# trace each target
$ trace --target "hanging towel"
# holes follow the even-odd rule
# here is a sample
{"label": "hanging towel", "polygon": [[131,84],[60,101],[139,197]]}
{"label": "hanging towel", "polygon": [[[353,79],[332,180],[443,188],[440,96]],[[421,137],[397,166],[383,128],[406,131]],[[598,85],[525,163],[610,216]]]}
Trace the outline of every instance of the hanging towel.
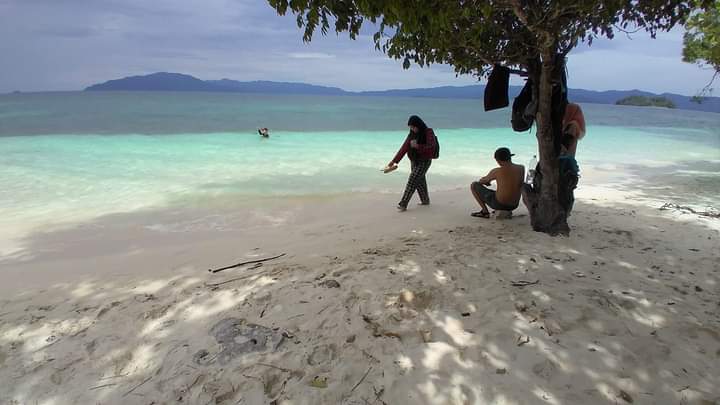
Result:
{"label": "hanging towel", "polygon": [[484,94],[484,105],[485,111],[489,111],[509,106],[508,94],[510,69],[496,64],[488,79]]}

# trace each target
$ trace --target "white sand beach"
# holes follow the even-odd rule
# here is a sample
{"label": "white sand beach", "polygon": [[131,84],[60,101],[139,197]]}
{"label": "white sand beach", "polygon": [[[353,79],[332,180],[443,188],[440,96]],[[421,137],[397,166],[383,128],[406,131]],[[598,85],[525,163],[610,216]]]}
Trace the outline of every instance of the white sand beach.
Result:
{"label": "white sand beach", "polygon": [[[432,194],[433,205],[394,212],[395,195],[369,194],[351,197],[276,201],[223,218],[207,212],[119,214],[74,227],[33,234],[24,240],[24,249],[0,261],[0,403],[7,404],[469,404],[720,404],[720,220],[659,208],[661,201],[587,181],[578,190],[570,237],[552,237],[531,231],[524,206],[511,220],[477,219],[467,215],[475,208],[467,189]],[[207,269],[286,253],[285,257],[210,274]],[[172,222],[174,227],[154,225]]]}

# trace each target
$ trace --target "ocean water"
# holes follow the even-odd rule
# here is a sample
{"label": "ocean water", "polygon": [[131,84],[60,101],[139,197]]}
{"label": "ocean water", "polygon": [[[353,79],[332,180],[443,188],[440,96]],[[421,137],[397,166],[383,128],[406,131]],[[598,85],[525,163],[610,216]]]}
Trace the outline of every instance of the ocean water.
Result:
{"label": "ocean water", "polygon": [[[509,109],[484,113],[481,100],[422,99],[417,98],[294,96],[196,93],[74,93],[1,94],[0,106],[0,229],[15,229],[88,220],[104,215],[156,208],[209,207],[230,207],[262,197],[310,196],[368,192],[402,193],[409,165],[406,159],[397,172],[385,175],[379,170],[392,158],[407,133],[406,121],[410,114],[418,114],[435,130],[441,144],[441,158],[433,163],[428,179],[431,190],[464,187],[495,165],[491,155],[498,146],[507,146],[516,154],[515,161],[525,164],[536,152],[535,132],[515,133],[509,127]],[[583,104],[589,132],[579,145],[577,157],[581,167],[611,171],[629,164],[641,170],[677,169],[701,185],[689,192],[701,192],[712,198],[720,196],[720,114],[690,111]],[[271,137],[263,140],[256,134],[256,127],[270,127]],[[697,171],[692,162],[703,163]]]}

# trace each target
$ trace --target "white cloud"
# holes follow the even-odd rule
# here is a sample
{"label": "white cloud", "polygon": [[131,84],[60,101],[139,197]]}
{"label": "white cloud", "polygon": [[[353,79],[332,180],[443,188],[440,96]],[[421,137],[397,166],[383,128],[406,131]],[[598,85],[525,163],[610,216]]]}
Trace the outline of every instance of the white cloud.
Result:
{"label": "white cloud", "polygon": [[295,52],[293,53],[289,53],[288,56],[295,59],[334,59],[335,55],[330,54],[326,53],[316,52]]}

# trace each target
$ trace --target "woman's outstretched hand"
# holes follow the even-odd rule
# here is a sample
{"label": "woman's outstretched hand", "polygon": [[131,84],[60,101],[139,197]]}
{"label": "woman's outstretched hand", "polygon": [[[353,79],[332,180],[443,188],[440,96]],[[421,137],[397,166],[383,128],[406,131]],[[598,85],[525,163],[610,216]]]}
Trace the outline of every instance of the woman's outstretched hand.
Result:
{"label": "woman's outstretched hand", "polygon": [[381,170],[385,173],[388,173],[397,169],[397,164],[393,163],[395,162],[391,162],[383,169]]}

